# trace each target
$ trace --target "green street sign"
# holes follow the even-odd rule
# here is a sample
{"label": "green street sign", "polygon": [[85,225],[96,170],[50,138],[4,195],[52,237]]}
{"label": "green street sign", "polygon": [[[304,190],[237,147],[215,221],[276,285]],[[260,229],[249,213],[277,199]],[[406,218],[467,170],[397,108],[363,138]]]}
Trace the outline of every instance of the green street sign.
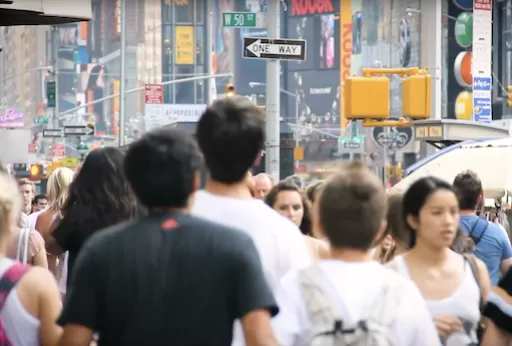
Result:
{"label": "green street sign", "polygon": [[46,83],[47,99],[47,107],[54,108],[56,105],[56,82],[54,81],[49,81]]}
{"label": "green street sign", "polygon": [[222,23],[223,27],[248,28],[262,28],[266,26],[265,19],[265,13],[243,12],[224,12],[222,15]]}
{"label": "green street sign", "polygon": [[34,123],[40,125],[45,125],[49,123],[49,121],[48,117],[44,116],[36,116],[32,119],[34,119]]}
{"label": "green street sign", "polygon": [[473,35],[473,17],[472,13],[468,12],[463,12],[456,18],[455,28],[454,33],[455,31],[455,37],[456,41],[460,47],[464,48],[468,48],[472,45]]}

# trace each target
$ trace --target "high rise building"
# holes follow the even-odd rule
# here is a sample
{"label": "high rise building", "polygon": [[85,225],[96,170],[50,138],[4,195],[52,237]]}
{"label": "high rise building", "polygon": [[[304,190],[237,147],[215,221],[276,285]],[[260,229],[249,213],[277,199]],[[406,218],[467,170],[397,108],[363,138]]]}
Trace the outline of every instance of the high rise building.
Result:
{"label": "high rise building", "polygon": [[46,66],[47,37],[48,27],[44,26],[15,26],[0,28],[0,46],[4,49],[0,54],[0,112],[13,107],[16,111],[26,115],[27,125],[31,123],[30,119],[34,115],[44,99],[42,83],[48,71],[44,71],[39,68]]}

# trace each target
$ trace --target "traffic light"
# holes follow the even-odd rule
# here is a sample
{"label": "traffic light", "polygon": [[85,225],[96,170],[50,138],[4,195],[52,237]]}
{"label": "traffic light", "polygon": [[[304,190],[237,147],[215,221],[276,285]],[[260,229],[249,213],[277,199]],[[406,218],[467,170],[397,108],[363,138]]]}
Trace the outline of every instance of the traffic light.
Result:
{"label": "traffic light", "polygon": [[388,118],[390,114],[390,82],[389,78],[382,76],[374,77],[347,77],[343,88],[344,94],[344,117],[349,120],[368,119],[376,119],[383,120]]}
{"label": "traffic light", "polygon": [[226,85],[226,89],[225,93],[227,97],[230,97],[235,96],[235,88],[232,83],[231,85],[230,83]]}
{"label": "traffic light", "polygon": [[32,180],[41,180],[43,177],[43,166],[38,164],[32,164],[29,169],[29,179]]}
{"label": "traffic light", "polygon": [[428,119],[431,115],[431,102],[432,76],[425,73],[421,73],[404,78],[402,85],[402,112],[404,117],[408,117],[412,120]]}
{"label": "traffic light", "polygon": [[[414,67],[410,68],[363,68],[363,77],[348,77],[345,81],[343,88],[344,117],[348,120],[363,120],[363,127],[382,127],[386,126],[405,127],[412,126],[411,122],[406,120],[406,117],[412,120],[425,119],[429,118],[431,113],[431,91],[432,79],[426,70]],[[403,107],[403,117],[396,121],[389,121],[390,109],[390,80],[388,75],[397,75],[404,78],[402,87]]]}
{"label": "traffic light", "polygon": [[512,85],[509,85],[507,88],[508,93],[507,94],[507,103],[508,107],[511,107],[512,109]]}

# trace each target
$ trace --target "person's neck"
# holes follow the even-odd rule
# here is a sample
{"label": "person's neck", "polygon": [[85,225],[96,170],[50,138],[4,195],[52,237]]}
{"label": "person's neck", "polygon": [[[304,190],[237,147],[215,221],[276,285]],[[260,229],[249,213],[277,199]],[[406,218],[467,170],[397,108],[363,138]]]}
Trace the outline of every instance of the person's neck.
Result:
{"label": "person's neck", "polygon": [[428,266],[434,267],[442,264],[446,262],[450,255],[451,251],[449,248],[436,248],[420,243],[416,243],[415,247],[409,251],[409,256],[420,260]]}
{"label": "person's neck", "polygon": [[476,215],[476,210],[460,210],[459,213],[461,216]]}
{"label": "person's neck", "polygon": [[32,211],[32,207],[30,206],[31,207],[27,207],[23,208],[23,213],[27,214],[27,215],[31,213]]}
{"label": "person's neck", "polygon": [[330,258],[336,260],[341,260],[347,262],[365,262],[371,260],[371,255],[369,251],[365,251],[353,249],[343,249],[335,248],[331,247],[330,252]]}
{"label": "person's neck", "polygon": [[218,196],[235,198],[240,199],[253,199],[250,191],[245,182],[243,181],[231,184],[226,184],[218,182],[213,180],[209,180],[206,185],[205,190],[210,193]]}

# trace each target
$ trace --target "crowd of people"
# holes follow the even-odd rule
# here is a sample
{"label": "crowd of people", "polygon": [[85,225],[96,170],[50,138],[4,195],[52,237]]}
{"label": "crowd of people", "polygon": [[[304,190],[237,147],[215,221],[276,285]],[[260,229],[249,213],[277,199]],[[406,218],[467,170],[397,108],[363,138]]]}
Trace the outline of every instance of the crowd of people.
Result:
{"label": "crowd of people", "polygon": [[[463,171],[450,183],[430,176],[417,180],[403,193],[388,193],[380,180],[361,161],[340,164],[339,170],[328,178],[305,187],[293,177],[275,183],[267,174],[251,175],[251,168],[260,161],[265,139],[265,114],[248,100],[237,96],[215,100],[198,120],[196,137],[174,129],[153,130],[131,144],[126,154],[118,148],[102,148],[91,151],[77,172],[61,167],[49,176],[47,197],[35,199],[35,187],[29,180],[14,181],[4,169],[0,173],[0,297],[0,345],[52,345],[85,346],[95,342],[99,345],[243,345],[324,346],[328,345],[463,346],[471,345],[506,346],[512,341],[512,250],[507,233],[496,224],[477,215],[484,198],[482,185],[475,173]],[[209,173],[203,189],[201,173],[205,165]]]}

